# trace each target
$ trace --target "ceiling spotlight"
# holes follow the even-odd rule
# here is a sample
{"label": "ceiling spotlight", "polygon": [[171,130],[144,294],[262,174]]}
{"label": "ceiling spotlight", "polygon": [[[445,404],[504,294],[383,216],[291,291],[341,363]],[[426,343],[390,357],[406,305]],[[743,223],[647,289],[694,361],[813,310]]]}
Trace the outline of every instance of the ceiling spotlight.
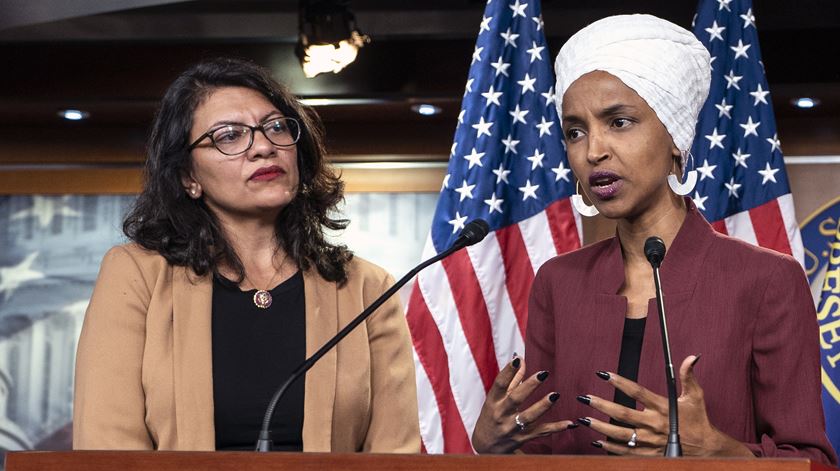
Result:
{"label": "ceiling spotlight", "polygon": [[356,26],[354,14],[349,10],[349,0],[301,0],[299,21],[300,25],[299,39],[296,50],[306,77],[311,78],[321,73],[329,72],[337,73],[355,60],[358,53],[358,49],[370,41],[369,37],[361,33]]}
{"label": "ceiling spotlight", "polygon": [[77,121],[87,119],[90,115],[90,113],[85,111],[74,109],[66,109],[58,111],[58,115],[66,120]]}
{"label": "ceiling spotlight", "polygon": [[411,110],[415,112],[424,116],[432,116],[441,113],[441,108],[430,104],[416,104],[411,106]]}
{"label": "ceiling spotlight", "polygon": [[796,98],[792,100],[793,105],[799,108],[804,109],[808,109],[812,108],[816,106],[820,103],[819,100],[813,98],[807,97],[799,97],[801,98]]}

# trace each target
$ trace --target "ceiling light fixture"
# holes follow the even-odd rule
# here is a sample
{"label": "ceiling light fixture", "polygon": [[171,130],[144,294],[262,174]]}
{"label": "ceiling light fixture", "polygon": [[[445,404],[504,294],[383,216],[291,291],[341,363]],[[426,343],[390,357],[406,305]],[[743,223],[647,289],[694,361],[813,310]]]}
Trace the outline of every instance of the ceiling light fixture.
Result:
{"label": "ceiling light fixture", "polygon": [[432,116],[441,113],[441,108],[430,104],[416,104],[411,106],[412,111],[413,111],[424,116]]}
{"label": "ceiling light fixture", "polygon": [[812,108],[816,106],[820,103],[819,100],[813,98],[807,97],[799,97],[801,98],[796,98],[792,100],[792,104],[797,107],[803,109],[808,109]]}
{"label": "ceiling light fixture", "polygon": [[83,120],[89,117],[90,113],[82,110],[72,109],[59,110],[58,115],[67,120],[76,121]]}
{"label": "ceiling light fixture", "polygon": [[296,50],[306,77],[311,78],[319,74],[327,72],[337,73],[355,60],[359,49],[370,41],[369,37],[361,33],[357,28],[354,14],[349,10],[349,0],[301,0],[299,20],[299,39]]}

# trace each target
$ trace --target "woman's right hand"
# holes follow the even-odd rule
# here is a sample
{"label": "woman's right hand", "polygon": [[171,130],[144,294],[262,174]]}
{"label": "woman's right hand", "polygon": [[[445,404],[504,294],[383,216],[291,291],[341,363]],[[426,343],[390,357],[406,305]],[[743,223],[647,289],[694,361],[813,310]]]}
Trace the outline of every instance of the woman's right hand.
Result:
{"label": "woman's right hand", "polygon": [[559,399],[559,393],[553,392],[537,401],[527,409],[520,411],[519,407],[548,376],[548,371],[541,371],[524,380],[525,366],[524,360],[516,356],[497,376],[487,395],[472,436],[473,447],[479,453],[510,453],[519,448],[526,442],[534,438],[545,436],[577,426],[568,420],[532,425]]}

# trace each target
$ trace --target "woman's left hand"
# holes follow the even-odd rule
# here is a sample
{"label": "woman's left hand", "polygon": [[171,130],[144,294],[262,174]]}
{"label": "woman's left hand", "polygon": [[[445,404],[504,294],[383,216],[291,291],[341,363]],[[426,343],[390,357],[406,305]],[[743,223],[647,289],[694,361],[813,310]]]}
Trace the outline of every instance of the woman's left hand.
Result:
{"label": "woman's left hand", "polygon": [[[642,411],[631,409],[593,395],[578,397],[585,404],[588,397],[590,406],[621,422],[631,425],[633,429],[611,424],[589,417],[578,419],[582,423],[616,441],[600,440],[592,444],[609,452],[622,455],[661,456],[666,445],[669,431],[668,399],[614,373],[609,373],[608,382],[644,406]],[[687,456],[754,456],[746,446],[721,432],[710,423],[706,410],[703,390],[697,382],[693,370],[698,356],[688,356],[679,369],[682,391],[678,399],[679,429],[683,453]],[[635,434],[635,446],[628,445]]]}

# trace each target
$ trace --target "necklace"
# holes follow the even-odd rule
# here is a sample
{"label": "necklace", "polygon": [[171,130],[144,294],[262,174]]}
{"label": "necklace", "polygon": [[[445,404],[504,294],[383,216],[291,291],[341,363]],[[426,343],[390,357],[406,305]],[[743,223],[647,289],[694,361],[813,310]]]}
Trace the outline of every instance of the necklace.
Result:
{"label": "necklace", "polygon": [[[256,307],[263,309],[267,309],[272,305],[273,299],[271,293],[266,289],[260,289],[248,279],[247,275],[243,275],[246,281],[257,289],[253,297],[253,301]],[[281,272],[287,256],[287,253],[283,258],[280,265],[268,283],[268,288],[272,287],[273,282]]]}

